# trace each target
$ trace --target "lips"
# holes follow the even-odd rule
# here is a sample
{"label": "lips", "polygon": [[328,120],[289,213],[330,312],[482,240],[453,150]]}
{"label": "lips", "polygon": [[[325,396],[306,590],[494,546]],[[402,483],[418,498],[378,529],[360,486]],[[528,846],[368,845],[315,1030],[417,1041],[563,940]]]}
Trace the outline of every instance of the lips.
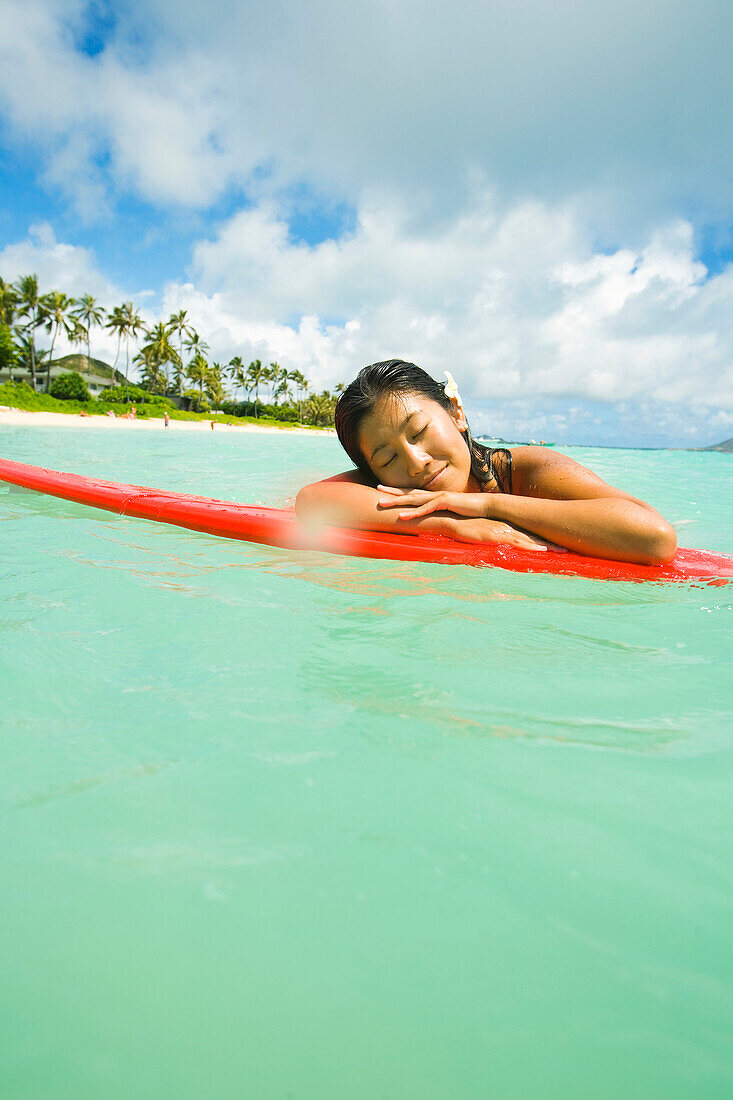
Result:
{"label": "lips", "polygon": [[436,483],[447,468],[447,464],[430,477],[430,479],[421,486],[422,489],[429,491],[433,489]]}

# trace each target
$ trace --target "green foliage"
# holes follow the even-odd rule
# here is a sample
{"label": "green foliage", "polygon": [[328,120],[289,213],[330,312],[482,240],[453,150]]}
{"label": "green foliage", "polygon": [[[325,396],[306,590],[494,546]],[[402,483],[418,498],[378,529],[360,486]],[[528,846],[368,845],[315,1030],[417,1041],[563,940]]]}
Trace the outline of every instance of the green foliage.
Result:
{"label": "green foliage", "polygon": [[70,372],[58,376],[51,384],[49,391],[50,396],[60,400],[71,400],[85,402],[90,401],[90,394],[85,381],[78,372]]}
{"label": "green foliage", "polygon": [[141,349],[134,361],[142,366],[145,385],[150,390],[163,394],[168,390],[168,365],[180,366],[180,357],[178,352],[169,341],[170,332],[167,324],[159,322],[145,334],[148,341]]}
{"label": "green foliage", "polygon": [[11,371],[17,366],[18,360],[18,350],[12,338],[12,334],[8,325],[0,322],[0,371]]}
{"label": "green foliage", "polygon": [[152,393],[136,385],[131,384],[126,387],[122,385],[110,387],[98,396],[98,400],[105,403],[114,404],[124,403],[127,395],[127,402],[137,405],[148,404],[171,408],[175,406],[162,395]]}
{"label": "green foliage", "polygon": [[263,415],[267,416],[288,422],[298,422],[298,408],[292,405],[271,405],[263,407]]}
{"label": "green foliage", "polygon": [[0,385],[0,404],[26,409],[30,407],[25,403],[39,396],[26,381],[15,382],[7,382]]}
{"label": "green foliage", "polygon": [[66,413],[80,412],[83,408],[91,412],[96,402],[91,400],[84,402],[69,400],[60,400],[46,393],[37,393],[27,381],[21,382],[8,382],[0,385],[0,404],[28,411],[42,411]]}
{"label": "green foliage", "polygon": [[12,326],[15,319],[15,313],[19,304],[19,296],[16,288],[5,282],[0,276],[0,325]]}
{"label": "green foliage", "polygon": [[236,417],[241,417],[247,415],[246,409],[247,403],[227,399],[221,405],[221,411],[229,416]]}
{"label": "green foliage", "polygon": [[334,422],[335,408],[337,399],[325,390],[320,394],[311,396],[305,403],[303,407],[303,412],[306,423],[318,426],[333,426]]}
{"label": "green foliage", "polygon": [[260,402],[255,403],[251,401],[238,401],[226,400],[221,403],[220,409],[226,414],[236,417],[249,417],[277,419],[282,422],[291,423],[298,421],[298,408],[291,405],[284,405],[264,404]]}
{"label": "green foliage", "polygon": [[[0,383],[0,404],[28,411],[43,411],[76,415],[83,411],[92,415],[104,415],[111,408],[119,414],[126,410],[124,405],[107,403],[103,397],[99,400],[90,399],[86,402],[59,400],[45,393],[38,393],[26,382]],[[232,424],[255,423],[284,428],[290,427],[294,421],[283,420],[284,409],[280,406],[275,417],[261,415],[256,418],[252,416],[216,415],[215,422]],[[209,421],[210,413],[201,414],[175,409],[170,402],[169,413],[171,421]],[[163,420],[165,406],[148,402],[138,412],[138,417]]]}
{"label": "green foliage", "polygon": [[[336,399],[344,385],[336,386],[336,392],[313,393],[306,377],[298,370],[289,371],[278,363],[253,360],[246,368],[241,356],[235,356],[226,364],[207,361],[208,344],[192,327],[184,309],[147,329],[130,301],[106,312],[90,294],[73,300],[55,289],[41,295],[37,275],[28,275],[10,286],[0,278],[0,369],[30,374],[32,381],[55,366],[71,372],[53,383],[50,394],[37,394],[31,385],[19,390],[0,386],[2,400],[21,409],[72,412],[84,408],[92,414],[104,414],[109,408],[120,410],[134,402],[140,416],[160,417],[167,408],[173,419],[201,419],[213,409],[224,411],[218,422],[254,419],[280,425],[304,423],[316,428],[333,426]],[[116,367],[125,344],[125,380],[129,377],[130,339],[143,332],[142,345],[133,361],[142,375],[138,386],[117,385],[91,399],[84,378],[76,371],[89,369],[103,377],[122,378]],[[113,367],[91,358],[90,328],[101,325],[117,337],[117,353]],[[72,354],[51,363],[56,340],[63,332],[70,343],[86,346],[86,356]],[[196,387],[185,391],[195,411],[183,412],[163,396],[174,391],[180,395],[186,379]],[[51,351],[36,348],[36,333],[43,327],[51,338]],[[234,385],[235,401],[224,390],[225,380]],[[190,363],[183,364],[184,347],[191,353]],[[246,401],[235,400],[243,391]],[[170,340],[176,336],[176,348]],[[76,381],[66,381],[73,374]]]}
{"label": "green foliage", "polygon": [[183,392],[183,397],[191,399],[193,410],[199,413],[209,412],[211,408],[206,395],[195,389],[189,389]]}

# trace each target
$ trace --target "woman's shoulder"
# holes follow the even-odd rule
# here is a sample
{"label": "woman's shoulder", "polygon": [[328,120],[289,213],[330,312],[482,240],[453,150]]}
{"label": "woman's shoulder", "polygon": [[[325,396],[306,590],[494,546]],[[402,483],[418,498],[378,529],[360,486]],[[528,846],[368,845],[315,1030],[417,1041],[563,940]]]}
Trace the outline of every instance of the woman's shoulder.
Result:
{"label": "woman's shoulder", "polygon": [[552,447],[529,444],[525,445],[518,445],[508,448],[512,455],[513,459],[526,460],[526,459],[539,460],[551,459],[559,453]]}
{"label": "woman's shoulder", "polygon": [[581,466],[568,456],[549,447],[536,445],[521,445],[512,448],[510,453],[515,470],[549,468],[572,465]]}
{"label": "woman's shoulder", "polygon": [[527,445],[513,449],[512,454],[515,477],[515,494],[560,499],[592,498],[601,495],[634,499],[622,491],[610,486],[598,475],[568,455],[548,447]]}

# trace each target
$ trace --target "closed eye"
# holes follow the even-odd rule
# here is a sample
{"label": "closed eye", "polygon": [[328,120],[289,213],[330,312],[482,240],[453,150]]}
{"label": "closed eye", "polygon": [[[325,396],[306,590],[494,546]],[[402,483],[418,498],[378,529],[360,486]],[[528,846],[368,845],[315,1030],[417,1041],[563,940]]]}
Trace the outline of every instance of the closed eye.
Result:
{"label": "closed eye", "polygon": [[418,431],[413,437],[413,442],[418,439],[424,434],[426,430],[428,425],[426,424],[423,428]]}
{"label": "closed eye", "polygon": [[394,458],[397,456],[393,455],[388,461],[382,464],[383,469],[390,465],[394,460]]}

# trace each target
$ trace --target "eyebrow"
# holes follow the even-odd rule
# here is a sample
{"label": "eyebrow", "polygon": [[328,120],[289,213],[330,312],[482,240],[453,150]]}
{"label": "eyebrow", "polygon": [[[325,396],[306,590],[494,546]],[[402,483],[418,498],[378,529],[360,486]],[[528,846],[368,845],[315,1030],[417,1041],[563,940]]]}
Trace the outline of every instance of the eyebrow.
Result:
{"label": "eyebrow", "polygon": [[[413,410],[400,425],[398,431],[400,432],[404,430],[412,418],[417,413]],[[378,452],[388,446],[386,442],[376,447],[372,454],[369,460],[371,464]]]}

